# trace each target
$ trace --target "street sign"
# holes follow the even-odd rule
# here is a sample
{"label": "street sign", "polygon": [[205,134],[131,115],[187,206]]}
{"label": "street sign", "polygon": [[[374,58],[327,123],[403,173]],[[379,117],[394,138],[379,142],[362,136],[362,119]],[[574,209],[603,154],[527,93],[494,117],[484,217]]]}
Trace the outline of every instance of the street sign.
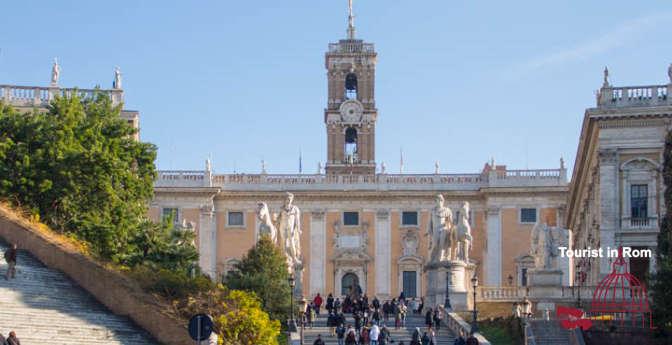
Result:
{"label": "street sign", "polygon": [[189,322],[188,328],[189,334],[192,339],[196,341],[200,341],[207,340],[210,336],[212,334],[214,325],[212,317],[206,314],[197,314],[192,317]]}

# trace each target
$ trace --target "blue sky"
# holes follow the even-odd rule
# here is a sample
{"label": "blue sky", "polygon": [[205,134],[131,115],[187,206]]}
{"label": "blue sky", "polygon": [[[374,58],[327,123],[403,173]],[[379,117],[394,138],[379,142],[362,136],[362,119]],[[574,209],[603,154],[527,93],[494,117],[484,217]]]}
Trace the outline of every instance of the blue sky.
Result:
{"label": "blue sky", "polygon": [[[47,85],[53,57],[58,57],[62,67],[61,85],[84,87],[111,86],[114,65],[122,68],[127,108],[141,111],[141,139],[159,145],[158,165],[159,169],[203,169],[205,157],[211,156],[216,172],[258,172],[263,158],[270,173],[296,173],[301,149],[304,171],[313,173],[326,156],[323,111],[326,104],[326,76],[323,57],[328,44],[346,36],[347,0],[259,1],[15,1],[3,3],[0,25],[0,84]],[[672,5],[667,1],[449,1],[355,0],[357,36],[375,44],[379,54],[376,93],[379,112],[376,147],[378,162],[384,161],[390,172],[399,170],[400,148],[404,151],[405,173],[433,172],[434,162],[438,160],[444,173],[478,172],[490,157],[512,168],[557,168],[561,155],[572,168],[584,109],[594,105],[594,91],[601,85],[602,69],[608,64],[614,86],[667,84],[667,66],[672,60]]]}

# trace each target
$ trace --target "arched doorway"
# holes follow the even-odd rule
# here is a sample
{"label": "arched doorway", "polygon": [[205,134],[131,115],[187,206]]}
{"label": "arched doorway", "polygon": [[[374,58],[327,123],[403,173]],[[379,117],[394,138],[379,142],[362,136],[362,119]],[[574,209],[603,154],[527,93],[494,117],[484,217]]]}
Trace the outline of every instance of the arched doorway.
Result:
{"label": "arched doorway", "polygon": [[351,273],[347,273],[342,277],[341,282],[341,295],[349,295],[351,290],[350,291],[351,287],[356,288],[359,284],[359,280],[356,274],[349,272]]}

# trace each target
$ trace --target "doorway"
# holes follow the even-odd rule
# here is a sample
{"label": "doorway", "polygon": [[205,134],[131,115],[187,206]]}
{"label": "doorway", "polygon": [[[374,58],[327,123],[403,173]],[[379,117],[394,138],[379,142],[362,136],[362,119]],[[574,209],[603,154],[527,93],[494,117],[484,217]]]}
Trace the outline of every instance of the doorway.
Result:
{"label": "doorway", "polygon": [[350,295],[351,291],[351,288],[356,289],[359,285],[359,280],[356,274],[352,273],[347,273],[342,277],[341,282],[341,295],[345,296]]}

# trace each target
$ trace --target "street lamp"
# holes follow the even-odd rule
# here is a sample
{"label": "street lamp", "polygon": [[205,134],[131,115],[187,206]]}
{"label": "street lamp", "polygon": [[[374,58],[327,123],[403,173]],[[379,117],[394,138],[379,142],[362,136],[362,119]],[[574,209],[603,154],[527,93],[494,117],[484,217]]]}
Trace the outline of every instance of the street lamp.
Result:
{"label": "street lamp", "polygon": [[450,276],[448,273],[446,276],[446,286],[445,293],[444,308],[446,312],[447,312],[451,311],[452,307],[450,301],[449,293],[450,281]]}
{"label": "street lamp", "polygon": [[290,332],[296,331],[296,325],[294,317],[294,310],[293,306],[294,300],[294,294],[295,280],[294,276],[290,274],[288,278],[288,280],[290,288],[290,317],[288,321],[288,328]]}
{"label": "street lamp", "polygon": [[477,320],[476,296],[477,294],[476,290],[478,285],[478,279],[475,273],[471,281],[473,289],[473,317],[471,331],[472,335],[478,331]]}
{"label": "street lamp", "polygon": [[508,277],[508,282],[509,286],[513,286],[513,277],[510,273]]}

